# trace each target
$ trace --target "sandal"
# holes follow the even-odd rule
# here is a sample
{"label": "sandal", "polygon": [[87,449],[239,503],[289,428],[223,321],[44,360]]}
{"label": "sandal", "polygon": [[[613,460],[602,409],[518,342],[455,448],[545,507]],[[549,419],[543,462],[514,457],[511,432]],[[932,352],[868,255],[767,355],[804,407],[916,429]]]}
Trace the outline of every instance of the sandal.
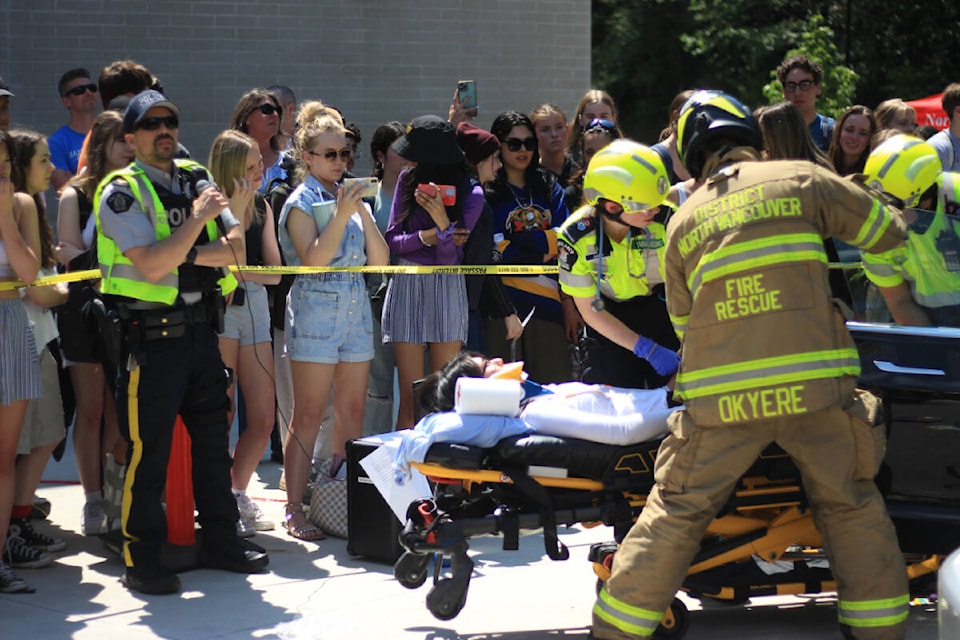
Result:
{"label": "sandal", "polygon": [[303,510],[302,504],[285,504],[285,525],[288,535],[301,540],[308,541],[317,541],[325,539],[326,535],[309,520]]}

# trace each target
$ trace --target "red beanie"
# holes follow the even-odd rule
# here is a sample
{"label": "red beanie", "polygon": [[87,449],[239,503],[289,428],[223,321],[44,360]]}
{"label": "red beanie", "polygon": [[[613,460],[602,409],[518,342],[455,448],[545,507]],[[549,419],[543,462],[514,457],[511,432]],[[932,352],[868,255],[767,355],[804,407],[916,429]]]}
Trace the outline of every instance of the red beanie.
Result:
{"label": "red beanie", "polygon": [[493,134],[467,122],[460,122],[456,129],[457,142],[469,162],[475,165],[500,150],[500,142]]}

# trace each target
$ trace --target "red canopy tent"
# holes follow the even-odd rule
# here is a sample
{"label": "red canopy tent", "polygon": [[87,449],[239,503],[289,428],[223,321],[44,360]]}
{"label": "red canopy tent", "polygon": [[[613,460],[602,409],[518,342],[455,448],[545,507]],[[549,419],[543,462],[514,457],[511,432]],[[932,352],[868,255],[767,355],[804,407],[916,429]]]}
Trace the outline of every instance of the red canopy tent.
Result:
{"label": "red canopy tent", "polygon": [[949,120],[945,111],[943,110],[941,100],[943,94],[936,94],[924,98],[906,101],[906,103],[912,106],[916,111],[918,126],[932,125],[941,130],[945,129],[949,127]]}

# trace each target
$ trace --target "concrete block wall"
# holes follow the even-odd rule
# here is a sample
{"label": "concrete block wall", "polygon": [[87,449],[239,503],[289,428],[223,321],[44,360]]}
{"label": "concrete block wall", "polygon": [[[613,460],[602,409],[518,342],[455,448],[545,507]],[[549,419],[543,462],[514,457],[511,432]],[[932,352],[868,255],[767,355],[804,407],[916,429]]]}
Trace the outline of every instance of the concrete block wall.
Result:
{"label": "concrete block wall", "polygon": [[150,68],[183,111],[181,141],[204,163],[213,137],[227,126],[237,98],[249,88],[279,84],[291,86],[299,101],[316,97],[341,109],[346,117],[359,125],[363,135],[357,173],[369,171],[369,137],[380,123],[434,113],[445,117],[457,79],[476,79],[481,110],[476,124],[487,129],[497,113],[511,108],[526,112],[541,102],[556,103],[570,113],[590,83],[590,0],[269,0],[0,0],[0,74],[17,94],[12,103],[13,124],[52,133],[68,119],[55,89],[61,72],[73,67],[87,67],[95,78],[101,67],[116,59],[131,58]]}

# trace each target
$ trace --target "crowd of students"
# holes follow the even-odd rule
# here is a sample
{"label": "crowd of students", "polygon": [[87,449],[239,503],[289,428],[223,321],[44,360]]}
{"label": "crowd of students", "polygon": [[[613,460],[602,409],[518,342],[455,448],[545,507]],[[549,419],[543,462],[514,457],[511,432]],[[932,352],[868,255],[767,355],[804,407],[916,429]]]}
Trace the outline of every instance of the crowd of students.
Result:
{"label": "crowd of students", "polygon": [[[227,127],[213,142],[206,164],[245,232],[245,256],[237,256],[240,266],[487,265],[557,265],[559,229],[584,200],[584,173],[593,155],[622,135],[615,100],[601,89],[585,92],[569,120],[561,107],[549,104],[497,114],[488,130],[477,127],[455,95],[446,118],[422,115],[408,125],[388,121],[373,132],[369,145],[376,185],[369,195],[360,183],[349,182],[362,134],[340,111],[316,99],[297,104],[289,87],[254,88],[240,96]],[[348,269],[338,273],[283,276],[241,271],[240,287],[228,307],[219,352],[241,388],[243,429],[233,453],[232,483],[241,516],[237,531],[244,536],[275,527],[245,491],[274,431],[274,457],[284,462],[288,534],[308,541],[325,536],[301,510],[308,481],[320,468],[332,478],[344,473],[345,442],[361,435],[414,425],[413,382],[440,368],[465,346],[507,360],[523,360],[532,378],[545,383],[579,378],[578,346],[586,324],[573,298],[562,292],[556,275],[469,276],[433,273],[366,277]],[[65,435],[60,400],[57,365],[69,372],[64,392],[75,397],[74,449],[86,500],[81,526],[83,535],[106,534],[116,516],[102,485],[110,466],[127,458],[111,390],[113,372],[96,345],[98,329],[85,321],[84,308],[97,296],[96,282],[0,290],[0,514],[0,535],[6,538],[0,590],[20,590],[23,584],[9,569],[46,566],[65,542],[36,531],[29,520],[34,493],[47,460]],[[22,129],[0,135],[0,282],[29,282],[60,267],[74,270],[97,268],[95,209],[103,178],[133,160],[120,124],[129,97],[160,85],[147,69],[129,60],[104,67],[95,83],[83,68],[65,73],[58,88],[71,117],[73,148],[59,151],[66,134],[57,132],[58,156],[52,163],[46,136]],[[818,64],[801,56],[785,60],[778,71],[785,102],[758,110],[767,158],[808,159],[845,175],[862,171],[871,147],[893,131],[917,134],[915,113],[902,100],[887,100],[875,109],[853,105],[835,120],[815,110],[823,74]],[[669,119],[654,149],[681,195],[697,187],[678,157],[676,118],[690,91],[679,93],[669,108]],[[56,235],[46,222],[44,194],[53,180],[60,185]],[[951,85],[943,95],[949,116],[960,106],[960,86]],[[400,382],[399,415],[392,415],[394,369]],[[0,79],[0,105],[5,113],[14,94]],[[105,111],[91,118],[91,97],[99,93]],[[61,164],[60,158],[76,159],[76,167]]]}

